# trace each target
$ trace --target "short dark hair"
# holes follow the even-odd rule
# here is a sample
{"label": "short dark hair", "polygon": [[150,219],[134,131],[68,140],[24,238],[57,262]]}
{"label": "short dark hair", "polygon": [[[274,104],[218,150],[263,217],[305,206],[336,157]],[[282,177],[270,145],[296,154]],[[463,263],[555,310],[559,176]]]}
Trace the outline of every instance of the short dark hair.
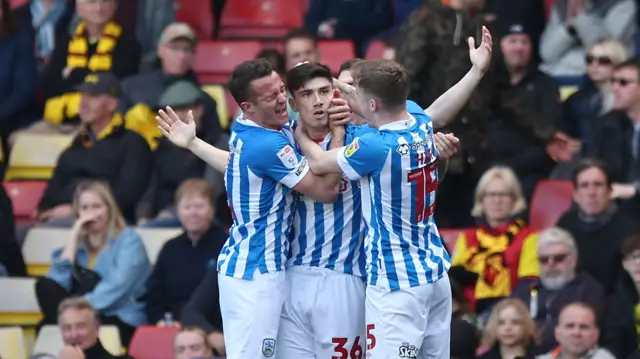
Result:
{"label": "short dark hair", "polygon": [[578,178],[583,172],[592,168],[596,168],[600,170],[604,174],[607,187],[611,189],[612,181],[605,163],[599,160],[591,158],[585,158],[577,163],[573,170],[572,177],[572,182],[575,190],[578,186]]}
{"label": "short dark hair", "polygon": [[275,71],[267,59],[260,58],[246,61],[236,67],[231,74],[228,83],[228,88],[238,105],[251,99],[255,96],[251,88],[251,83],[255,80],[269,76]]}
{"label": "short dark hair", "polygon": [[640,58],[636,57],[634,57],[616,65],[614,68],[616,71],[621,69],[630,68],[637,70],[637,74],[639,79],[640,79]]}
{"label": "short dark hair", "polygon": [[378,59],[374,60],[364,60],[356,63],[352,70],[352,75],[354,79],[354,85],[380,100],[382,103],[385,111],[395,111],[404,108],[410,89],[409,75],[403,66],[392,60]]}
{"label": "short dark hair", "polygon": [[313,41],[314,47],[317,46],[318,40],[317,36],[309,30],[305,28],[297,28],[293,29],[286,34],[284,38],[284,43],[285,47],[288,42],[293,39],[307,39]]}
{"label": "short dark hair", "polygon": [[621,248],[620,246],[622,256],[625,257],[632,254],[635,250],[640,250],[640,235],[633,235],[628,237],[627,237],[622,241]]}
{"label": "short dark hair", "polygon": [[351,59],[347,60],[341,64],[339,69],[338,74],[343,73],[341,72],[346,71],[350,70],[359,63],[365,60],[358,58],[353,58],[355,59]]}
{"label": "short dark hair", "polygon": [[278,74],[282,74],[286,73],[285,59],[281,52],[274,48],[267,48],[259,52],[256,58],[260,58],[267,59],[271,64],[273,68]]}
{"label": "short dark hair", "polygon": [[287,87],[291,93],[303,87],[309,81],[316,78],[322,78],[327,79],[331,84],[333,79],[330,69],[324,65],[316,63],[305,63],[294,67],[287,72]]}

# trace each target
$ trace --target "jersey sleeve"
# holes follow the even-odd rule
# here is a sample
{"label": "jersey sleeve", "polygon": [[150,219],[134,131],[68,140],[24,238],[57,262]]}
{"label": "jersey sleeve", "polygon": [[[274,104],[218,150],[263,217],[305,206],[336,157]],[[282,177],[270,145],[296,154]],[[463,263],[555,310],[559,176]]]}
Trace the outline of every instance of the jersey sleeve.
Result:
{"label": "jersey sleeve", "polygon": [[381,169],[388,155],[388,151],[382,138],[378,133],[370,133],[360,137],[355,137],[348,146],[341,148],[338,154],[338,163],[343,172],[352,180],[356,180]]}
{"label": "jersey sleeve", "polygon": [[418,116],[426,116],[424,109],[415,102],[407,99],[406,104],[406,111],[415,117]]}
{"label": "jersey sleeve", "polygon": [[264,176],[272,179],[290,188],[295,187],[306,174],[309,170],[308,162],[288,140],[285,135],[279,135],[272,140],[264,141],[264,145],[258,147],[251,165],[256,169]]}

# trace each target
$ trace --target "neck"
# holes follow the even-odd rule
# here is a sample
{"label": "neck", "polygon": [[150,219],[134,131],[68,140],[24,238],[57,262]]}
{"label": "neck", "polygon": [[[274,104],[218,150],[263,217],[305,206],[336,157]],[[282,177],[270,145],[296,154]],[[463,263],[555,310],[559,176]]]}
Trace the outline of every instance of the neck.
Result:
{"label": "neck", "polygon": [[487,218],[486,220],[490,227],[493,228],[503,226],[509,223],[509,219],[508,218],[502,219],[491,219]]}
{"label": "neck", "polygon": [[609,86],[610,86],[608,81],[601,81],[597,82],[593,81],[594,85],[598,88],[600,92],[604,92],[608,90]]}
{"label": "neck", "polygon": [[112,119],[112,117],[104,117],[106,118],[95,121],[91,124],[91,130],[96,137],[99,134],[108,126]]}
{"label": "neck", "polygon": [[90,252],[95,252],[99,251],[102,247],[104,243],[106,237],[107,236],[103,233],[97,232],[99,233],[89,233],[87,237],[88,239],[89,248],[88,248]]}
{"label": "neck", "polygon": [[325,126],[326,127],[314,128],[310,127],[306,127],[306,131],[310,138],[314,140],[323,139],[329,134],[330,130],[329,128]]}
{"label": "neck", "polygon": [[525,350],[524,346],[520,344],[515,344],[517,345],[506,346],[508,345],[500,345],[500,350],[501,358],[504,359],[513,359],[524,354]]}
{"label": "neck", "polygon": [[563,350],[561,350],[560,355],[559,357],[562,359],[580,359],[584,356],[580,354],[570,353]]}
{"label": "neck", "polygon": [[103,34],[106,24],[93,24],[86,22],[85,23],[85,28],[87,33],[89,37],[101,37]]}
{"label": "neck", "polygon": [[209,229],[209,227],[207,227],[197,231],[189,231],[187,232],[187,236],[192,243],[194,245],[198,243],[204,235]]}
{"label": "neck", "polygon": [[517,85],[523,79],[526,74],[526,67],[513,67],[509,68],[510,81],[512,85]]}
{"label": "neck", "polygon": [[462,0],[450,0],[450,1],[448,5],[449,7],[460,10],[467,10]]}
{"label": "neck", "polygon": [[630,118],[632,123],[636,125],[640,124],[640,104],[634,104],[631,108],[626,111],[625,110],[626,115]]}
{"label": "neck", "polygon": [[386,114],[382,113],[376,122],[376,127],[380,127],[380,126],[392,123],[399,121],[404,121],[410,118],[410,116],[406,109],[401,109],[403,110]]}

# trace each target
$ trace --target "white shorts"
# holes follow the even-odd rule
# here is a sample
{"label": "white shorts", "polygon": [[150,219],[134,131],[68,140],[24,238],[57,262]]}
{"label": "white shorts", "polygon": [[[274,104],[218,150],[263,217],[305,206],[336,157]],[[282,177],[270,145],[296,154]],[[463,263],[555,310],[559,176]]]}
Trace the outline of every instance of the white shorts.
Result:
{"label": "white shorts", "polygon": [[220,296],[220,306],[223,322],[225,343],[227,359],[266,358],[275,358],[276,344],[282,308],[286,292],[285,271],[262,274],[256,272],[252,280],[239,279],[219,274],[218,281]]}
{"label": "white shorts", "polygon": [[448,276],[446,275],[436,282],[407,289],[390,292],[384,289],[374,286],[368,286],[366,290],[367,355],[367,359],[387,359],[391,358],[424,359],[450,359],[450,328],[452,312],[452,295]]}
{"label": "white shorts", "polygon": [[278,342],[278,359],[355,358],[364,358],[365,332],[365,281],[359,277],[323,268],[295,266],[287,269],[288,297],[286,298],[281,320]]}

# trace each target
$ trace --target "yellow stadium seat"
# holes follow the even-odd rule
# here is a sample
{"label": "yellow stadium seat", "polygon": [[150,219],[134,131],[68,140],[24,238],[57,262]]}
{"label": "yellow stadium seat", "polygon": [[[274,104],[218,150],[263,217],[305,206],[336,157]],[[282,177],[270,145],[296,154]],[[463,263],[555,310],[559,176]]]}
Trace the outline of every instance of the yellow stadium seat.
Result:
{"label": "yellow stadium seat", "polygon": [[42,316],[36,299],[35,290],[35,278],[14,278],[4,277],[0,279],[0,291],[5,294],[0,295],[0,326],[10,326],[14,325],[27,326],[34,326],[41,320]]}
{"label": "yellow stadium seat", "polygon": [[164,244],[166,242],[182,233],[182,229],[180,228],[141,228],[136,228],[136,231],[141,237],[145,246],[147,254],[152,265],[155,265],[159,252]]}
{"label": "yellow stadium seat", "polygon": [[560,88],[560,92],[561,100],[564,101],[570,96],[578,90],[578,86],[561,86]]}
{"label": "yellow stadium seat", "polygon": [[[62,338],[62,334],[58,326],[54,325],[46,325],[41,328],[34,345],[33,353],[37,353],[54,355],[58,355],[64,345]],[[106,350],[112,354],[117,356],[122,354],[122,347],[118,327],[111,325],[102,325],[99,334],[100,341]]]}
{"label": "yellow stadium seat", "polygon": [[54,250],[62,247],[68,238],[70,230],[59,228],[43,228],[33,227],[27,234],[22,250],[25,262],[29,275],[34,276],[45,276],[51,264],[51,256]]}
{"label": "yellow stadium seat", "polygon": [[222,85],[205,85],[201,88],[207,93],[216,101],[217,109],[220,125],[223,129],[227,129],[229,126],[229,116],[227,107],[227,103],[225,97],[225,91]]}
{"label": "yellow stadium seat", "polygon": [[73,141],[73,135],[51,134],[37,134],[23,133],[17,135],[15,144],[12,149],[6,174],[5,180],[28,179],[47,180],[51,178],[55,166],[59,156]]}
{"label": "yellow stadium seat", "polygon": [[0,328],[0,357],[3,359],[26,359],[27,354],[26,352],[24,335],[23,330],[19,327],[10,327],[6,328]]}

